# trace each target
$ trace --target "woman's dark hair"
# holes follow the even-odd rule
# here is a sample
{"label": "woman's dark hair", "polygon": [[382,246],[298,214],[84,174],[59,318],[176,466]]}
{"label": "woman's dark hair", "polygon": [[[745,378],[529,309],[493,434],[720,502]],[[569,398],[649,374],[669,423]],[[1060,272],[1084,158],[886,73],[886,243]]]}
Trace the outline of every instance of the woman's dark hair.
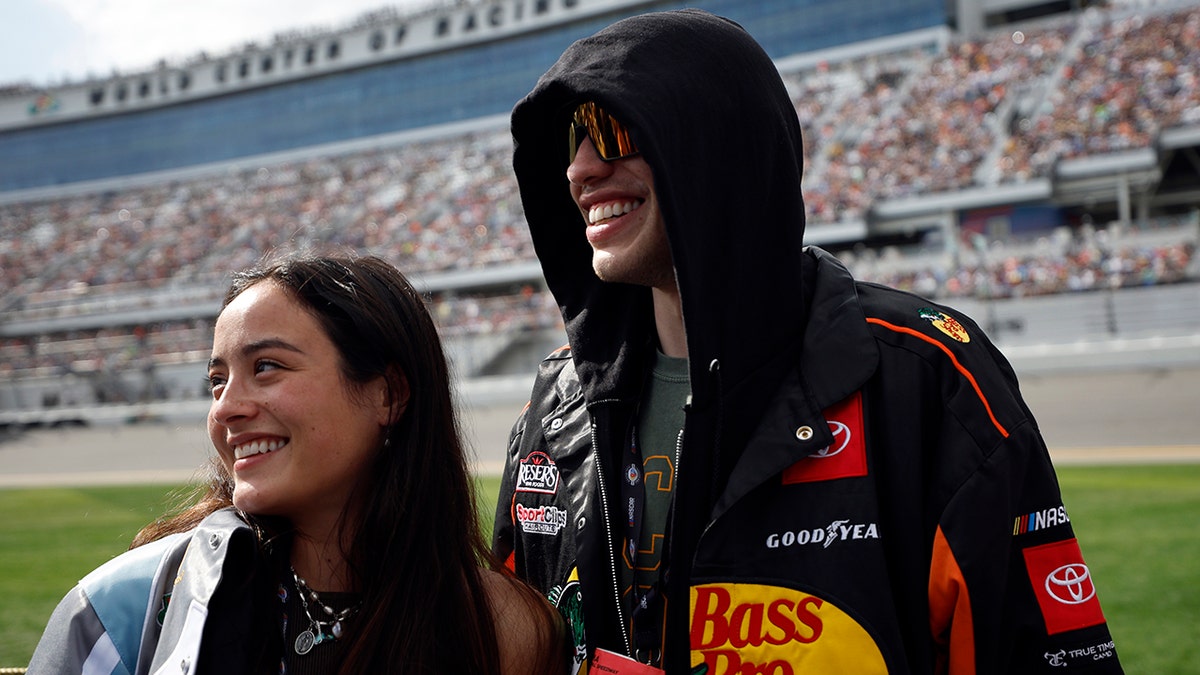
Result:
{"label": "woman's dark hair", "polygon": [[[373,256],[291,254],[237,274],[225,297],[222,308],[255,283],[272,282],[286,289],[312,314],[340,353],[342,373],[352,388],[386,377],[394,405],[405,408],[387,432],[386,440],[354,492],[356,523],[343,514],[344,554],[364,601],[341,673],[389,672],[401,663],[405,672],[491,672],[499,669],[499,648],[479,567],[500,569],[484,541],[478,516],[476,494],[452,401],[448,366],[436,329],[419,293],[393,265]],[[231,503],[231,480],[218,465],[202,498],[170,522],[138,536],[147,539],[192,526],[210,512]],[[530,607],[553,613],[537,595],[530,590]]]}

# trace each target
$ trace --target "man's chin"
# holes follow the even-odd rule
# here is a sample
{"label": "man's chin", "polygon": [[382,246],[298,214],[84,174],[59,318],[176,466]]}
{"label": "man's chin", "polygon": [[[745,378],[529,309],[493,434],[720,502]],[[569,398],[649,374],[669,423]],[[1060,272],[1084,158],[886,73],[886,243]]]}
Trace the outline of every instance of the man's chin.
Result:
{"label": "man's chin", "polygon": [[620,260],[610,253],[601,251],[595,251],[593,255],[593,270],[596,276],[602,281],[613,283],[631,283],[628,272],[623,267]]}

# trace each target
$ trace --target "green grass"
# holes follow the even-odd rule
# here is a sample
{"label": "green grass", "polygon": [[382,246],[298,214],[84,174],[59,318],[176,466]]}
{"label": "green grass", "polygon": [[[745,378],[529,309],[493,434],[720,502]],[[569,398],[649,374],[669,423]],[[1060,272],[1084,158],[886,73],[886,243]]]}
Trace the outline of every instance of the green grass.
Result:
{"label": "green grass", "polygon": [[98,565],[127,549],[130,541],[137,531],[172,505],[171,493],[178,487],[155,486],[0,490],[0,595],[0,666],[22,666],[26,664],[49,615],[59,600],[76,581]]}
{"label": "green grass", "polygon": [[[1058,473],[1071,519],[1096,582],[1126,673],[1190,674],[1200,662],[1200,644],[1195,639],[1195,627],[1200,625],[1200,539],[1195,534],[1200,517],[1200,466],[1062,467]],[[96,566],[125,550],[135,532],[178,501],[179,486],[155,486],[0,490],[0,656],[0,667],[25,665],[53,607],[74,582]],[[499,481],[493,477],[479,480],[484,528],[488,532]]]}
{"label": "green grass", "polygon": [[1195,672],[1200,659],[1200,642],[1196,638],[1196,627],[1200,625],[1200,536],[1196,536],[1200,518],[1200,465],[1059,468],[1060,482],[1070,518],[1095,581],[1122,662],[1127,673],[1183,674]]}

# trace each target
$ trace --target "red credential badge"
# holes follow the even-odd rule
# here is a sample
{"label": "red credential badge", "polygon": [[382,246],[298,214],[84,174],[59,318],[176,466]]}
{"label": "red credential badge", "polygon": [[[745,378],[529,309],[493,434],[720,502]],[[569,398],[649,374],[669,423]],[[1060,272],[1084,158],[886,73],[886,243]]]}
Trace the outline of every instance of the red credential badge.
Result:
{"label": "red credential badge", "polygon": [[597,648],[588,670],[588,674],[619,675],[664,675],[665,671],[637,661],[626,656]]}

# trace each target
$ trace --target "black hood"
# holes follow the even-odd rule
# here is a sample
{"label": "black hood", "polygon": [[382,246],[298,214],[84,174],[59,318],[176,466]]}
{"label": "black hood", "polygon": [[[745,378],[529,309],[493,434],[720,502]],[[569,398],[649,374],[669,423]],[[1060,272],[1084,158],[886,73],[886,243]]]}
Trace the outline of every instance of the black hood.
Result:
{"label": "black hood", "polygon": [[[801,289],[801,256],[805,218],[800,186],[804,154],[797,114],[770,58],[737,23],[701,11],[683,10],[642,15],[623,20],[570,46],[513,111],[514,166],[532,236],[547,281],[562,310],[581,383],[589,401],[634,395],[640,385],[653,329],[649,288],[601,282],[594,274],[582,217],[570,196],[566,177],[568,116],[576,103],[592,99],[630,128],[633,139],[652,169],[659,205],[665,220],[683,304],[695,403],[704,406],[741,385],[752,386],[753,374],[797,345],[805,322]],[[719,360],[719,378],[702,377]]]}

